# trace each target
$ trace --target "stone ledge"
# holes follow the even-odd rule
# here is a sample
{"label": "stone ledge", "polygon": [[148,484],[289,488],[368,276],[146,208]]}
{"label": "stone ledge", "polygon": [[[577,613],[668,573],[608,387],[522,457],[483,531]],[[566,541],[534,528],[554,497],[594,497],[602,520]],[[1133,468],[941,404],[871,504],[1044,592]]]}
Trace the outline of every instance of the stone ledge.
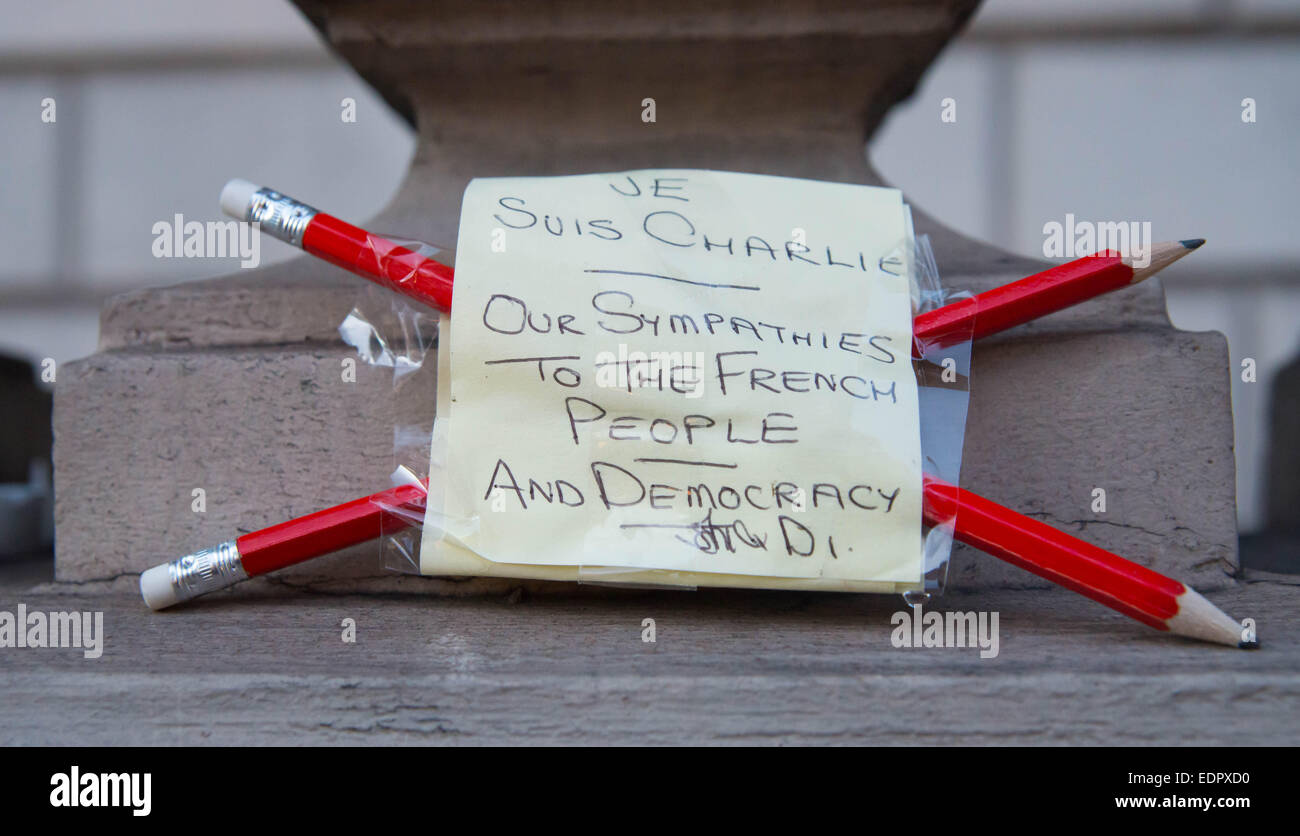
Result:
{"label": "stone ledge", "polygon": [[[55,400],[56,468],[77,478],[60,480],[56,510],[59,579],[76,582],[139,571],[168,558],[386,487],[394,463],[393,424],[422,425],[433,414],[433,364],[396,390],[388,370],[358,365],[356,383],[342,383],[339,369],[350,348],[286,346],[155,353],[136,351],[111,352],[65,365]],[[1214,405],[1226,387],[1226,346],[1221,337],[1164,328],[1043,335],[990,341],[977,350],[962,483],[998,501],[1083,535],[1089,540],[1206,590],[1225,587],[1236,570],[1235,512],[1230,491],[1194,487],[1232,485],[1231,418],[1226,408],[1186,411],[1189,404]],[[355,578],[357,590],[392,588],[377,547],[369,546],[292,569],[287,582],[322,585]],[[1044,581],[963,547],[953,560],[952,583],[959,588],[1042,586]],[[1108,513],[1090,513],[1092,487],[1107,488]],[[191,512],[191,490],[206,490],[207,513]]]}

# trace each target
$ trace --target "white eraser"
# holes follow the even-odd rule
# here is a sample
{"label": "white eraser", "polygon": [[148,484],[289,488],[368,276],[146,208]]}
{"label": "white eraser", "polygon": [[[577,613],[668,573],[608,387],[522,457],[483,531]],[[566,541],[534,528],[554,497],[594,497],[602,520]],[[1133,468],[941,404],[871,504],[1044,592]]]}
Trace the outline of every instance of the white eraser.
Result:
{"label": "white eraser", "polygon": [[410,468],[404,465],[400,465],[389,477],[394,487],[398,487],[406,485],[422,486],[423,482]]}
{"label": "white eraser", "polygon": [[249,203],[252,197],[261,187],[246,180],[236,178],[231,180],[223,187],[220,198],[220,204],[222,209],[226,214],[239,220],[246,220]]}
{"label": "white eraser", "polygon": [[178,600],[170,580],[170,575],[167,564],[161,564],[145,571],[140,577],[140,590],[145,603],[153,610],[159,610],[175,604]]}

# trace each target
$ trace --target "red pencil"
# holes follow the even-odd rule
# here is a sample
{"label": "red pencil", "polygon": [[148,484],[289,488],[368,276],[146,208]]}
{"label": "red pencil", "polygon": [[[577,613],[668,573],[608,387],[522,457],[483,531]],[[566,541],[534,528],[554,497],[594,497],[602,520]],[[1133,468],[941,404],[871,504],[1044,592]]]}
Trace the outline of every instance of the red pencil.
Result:
{"label": "red pencil", "polygon": [[220,200],[223,211],[239,220],[258,223],[261,231],[379,284],[438,310],[449,311],[452,297],[453,271],[451,267],[417,253],[390,240],[366,231],[275,191],[257,186],[247,181],[236,179],[229,182],[223,189]]}
{"label": "red pencil", "polygon": [[[1124,258],[1110,252],[1084,257],[915,317],[913,325],[914,356],[922,356],[921,346],[928,350],[991,335],[1092,298],[1144,280],[1203,244],[1204,238],[1153,244],[1146,259]],[[231,180],[223,190],[220,201],[224,212],[240,220],[259,223],[262,231],[354,273],[441,311],[450,311],[454,274],[453,268],[299,202],[283,194],[243,180]]]}
{"label": "red pencil", "polygon": [[161,609],[255,576],[265,574],[378,537],[385,530],[400,530],[411,522],[389,509],[423,510],[427,489],[423,484],[406,484],[247,534],[226,542],[151,568],[142,574],[140,584],[142,596],[152,609]]}
{"label": "red pencil", "polygon": [[924,514],[927,524],[936,525],[947,519],[955,519],[954,538],[1098,602],[1154,628],[1197,639],[1246,648],[1259,646],[1257,640],[1245,641],[1242,627],[1194,590],[1180,582],[965,490],[928,476],[924,478]]}
{"label": "red pencil", "polygon": [[[1090,598],[1153,628],[1207,641],[1245,647],[1241,626],[1186,585],[974,494],[927,476],[924,481],[924,518],[932,526],[955,518],[955,538]],[[146,571],[141,578],[141,593],[151,609],[161,609],[244,580],[324,555],[408,526],[423,515],[426,491],[422,484],[408,484],[263,529]]]}
{"label": "red pencil", "polygon": [[985,337],[1101,295],[1142,281],[1202,245],[1205,239],[1187,239],[1182,241],[1155,243],[1144,258],[1124,257],[1111,251],[1078,259],[968,298],[962,299],[917,316],[914,321],[914,340],[928,348]]}

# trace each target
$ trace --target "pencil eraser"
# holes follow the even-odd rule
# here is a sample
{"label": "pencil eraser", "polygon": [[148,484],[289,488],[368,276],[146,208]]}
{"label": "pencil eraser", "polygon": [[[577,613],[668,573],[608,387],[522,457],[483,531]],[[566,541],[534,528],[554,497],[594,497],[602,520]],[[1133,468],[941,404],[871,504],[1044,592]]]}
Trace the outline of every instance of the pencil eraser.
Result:
{"label": "pencil eraser", "polygon": [[246,180],[236,178],[231,180],[223,187],[220,198],[220,204],[223,212],[232,217],[242,220],[246,219],[248,207],[252,197],[261,187]]}
{"label": "pencil eraser", "polygon": [[144,572],[140,579],[140,590],[145,603],[153,610],[159,610],[175,604],[178,600],[171,582],[168,564],[160,564]]}

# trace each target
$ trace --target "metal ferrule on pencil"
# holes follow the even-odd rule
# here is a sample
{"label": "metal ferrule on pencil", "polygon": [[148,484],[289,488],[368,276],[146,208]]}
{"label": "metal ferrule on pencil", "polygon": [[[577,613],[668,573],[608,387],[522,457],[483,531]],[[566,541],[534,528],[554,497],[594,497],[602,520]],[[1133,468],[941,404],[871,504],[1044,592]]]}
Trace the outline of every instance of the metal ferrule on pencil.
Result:
{"label": "metal ferrule on pencil", "polygon": [[232,540],[182,557],[149,570],[141,576],[141,590],[149,606],[154,609],[161,609],[237,583],[248,578],[236,542]]}
{"label": "metal ferrule on pencil", "polygon": [[262,187],[249,198],[243,220],[259,224],[261,231],[293,246],[301,248],[304,231],[318,213],[317,209],[273,190]]}

